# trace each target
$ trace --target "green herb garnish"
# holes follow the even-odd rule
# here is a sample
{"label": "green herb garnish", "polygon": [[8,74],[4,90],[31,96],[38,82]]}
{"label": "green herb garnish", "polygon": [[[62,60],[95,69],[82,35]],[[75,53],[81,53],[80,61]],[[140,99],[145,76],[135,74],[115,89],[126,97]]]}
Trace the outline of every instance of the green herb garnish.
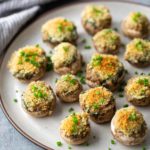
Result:
{"label": "green herb garnish", "polygon": [[38,98],[44,98],[48,95],[43,91],[41,89],[41,88],[34,85],[32,87],[32,92],[33,92],[35,97]]}
{"label": "green herb garnish", "polygon": [[61,32],[63,31],[63,26],[64,25],[60,24],[58,26],[58,31]]}
{"label": "green herb garnish", "polygon": [[139,84],[143,84],[145,86],[149,86],[149,80],[145,78],[141,79],[139,79],[138,82]]}
{"label": "green herb garnish", "polygon": [[96,95],[98,95],[102,93],[100,91],[96,91]]}
{"label": "green herb garnish", "polygon": [[68,113],[70,113],[74,112],[74,108],[71,107],[68,111],[70,112]]}
{"label": "green herb garnish", "polygon": [[86,43],[86,39],[85,38],[81,40],[82,43]]}
{"label": "green herb garnish", "polygon": [[47,72],[52,70],[53,68],[53,66],[52,61],[50,56],[45,57],[47,58],[47,62],[46,69]]}
{"label": "green herb garnish", "polygon": [[117,143],[112,139],[111,141],[111,145],[112,143],[113,145]]}
{"label": "green herb garnish", "polygon": [[63,145],[61,141],[57,141],[56,143],[58,147],[61,147]]}
{"label": "green herb garnish", "polygon": [[133,121],[137,120],[137,116],[135,112],[132,112],[129,116],[129,118],[127,118],[131,121]]}
{"label": "green herb garnish", "polygon": [[128,104],[124,104],[123,107],[125,108],[129,106]]}
{"label": "green herb garnish", "polygon": [[73,123],[72,132],[75,136],[76,135],[78,130],[77,126],[78,124],[78,118],[77,118],[75,113],[73,113],[72,116],[72,120],[74,124]]}
{"label": "green herb garnish", "polygon": [[15,97],[13,100],[16,104],[18,101]]}
{"label": "green herb garnish", "polygon": [[120,98],[124,97],[123,93],[119,93],[118,95]]}
{"label": "green herb garnish", "polygon": [[100,65],[103,59],[104,58],[100,55],[95,55],[92,60],[92,64],[93,66],[97,66]]}
{"label": "green herb garnish", "polygon": [[81,84],[85,84],[86,83],[84,75],[83,76],[82,71],[80,71],[77,73],[77,77],[79,78]]}
{"label": "green herb garnish", "polygon": [[101,98],[98,103],[94,103],[93,106],[93,107],[96,111],[97,108],[98,110],[100,106],[104,104],[106,100],[102,98]]}
{"label": "green herb garnish", "polygon": [[138,12],[134,14],[132,18],[134,20],[132,21],[138,22],[138,21],[142,14],[139,12]]}
{"label": "green herb garnish", "polygon": [[136,70],[135,73],[137,76],[139,74]]}
{"label": "green herb garnish", "polygon": [[137,50],[142,51],[144,49],[144,45],[143,45],[142,41],[138,40],[140,41],[137,41],[137,42],[135,46],[136,46]]}
{"label": "green herb garnish", "polygon": [[85,45],[84,48],[87,49],[91,49],[91,46],[89,45]]}
{"label": "green herb garnish", "polygon": [[66,53],[67,52],[69,51],[69,47],[68,46],[64,46],[63,49]]}

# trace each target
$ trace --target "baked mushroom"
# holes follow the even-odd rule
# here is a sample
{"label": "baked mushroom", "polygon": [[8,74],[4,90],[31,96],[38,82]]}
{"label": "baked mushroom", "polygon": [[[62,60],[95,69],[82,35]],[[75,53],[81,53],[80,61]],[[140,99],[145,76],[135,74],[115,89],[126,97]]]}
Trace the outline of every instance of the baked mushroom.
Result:
{"label": "baked mushroom", "polygon": [[127,45],[124,57],[125,57],[125,61],[126,60],[131,64],[137,67],[145,67],[150,65],[150,42],[142,39],[135,39],[133,40]]}
{"label": "baked mushroom", "polygon": [[109,9],[107,7],[99,5],[89,5],[83,10],[82,15],[82,24],[84,28],[89,34],[93,35],[99,31],[105,28],[109,28],[111,25],[112,19]]}
{"label": "baked mushroom", "polygon": [[126,86],[125,89],[125,94],[127,98],[128,101],[135,105],[140,106],[146,106],[150,104],[150,76],[142,75],[143,76],[139,76],[133,77],[128,81]]}
{"label": "baked mushroom", "polygon": [[56,86],[56,93],[57,95],[60,99],[61,100],[65,102],[74,102],[79,100],[79,95],[82,91],[82,86],[79,82],[75,77],[76,76],[69,74],[68,74],[61,76],[61,78],[57,81]]}
{"label": "baked mushroom", "polygon": [[143,38],[148,37],[149,33],[149,21],[147,17],[143,14],[140,12],[131,12],[122,22],[121,28],[122,28],[123,33],[127,36],[131,38]]}
{"label": "baked mushroom", "polygon": [[116,109],[115,104],[115,100],[114,100],[112,92],[111,92],[107,89],[104,87],[101,86],[99,87],[92,88],[88,90],[81,94],[80,94],[79,98],[80,104],[82,108],[85,112],[89,113],[90,118],[95,122],[98,123],[104,123],[109,122],[112,118],[114,114]]}
{"label": "baked mushroom", "polygon": [[20,81],[24,81],[24,82],[37,80],[41,78],[45,73],[46,69],[47,59],[45,53],[42,48],[38,45],[34,46],[27,46],[19,49],[19,50],[14,52],[11,57],[8,63],[8,67],[13,76],[20,80]]}
{"label": "baked mushroom", "polygon": [[54,71],[57,72],[57,73],[62,75],[67,73],[76,74],[80,69],[81,71],[82,63],[82,57],[77,50],[77,48],[73,45],[69,43],[65,42],[64,42],[60,44],[56,47],[55,46],[54,53],[51,58],[52,60],[52,62],[54,66]]}
{"label": "baked mushroom", "polygon": [[68,20],[68,19],[60,17],[56,18],[55,18],[48,21],[42,26],[42,35],[43,41],[48,43],[52,46],[55,46],[61,43],[62,42],[69,42],[73,44],[76,44],[76,39],[77,41],[78,36],[77,32],[76,27],[73,22]]}
{"label": "baked mushroom", "polygon": [[147,126],[142,114],[134,107],[133,106],[129,106],[131,107],[123,108],[117,111],[111,122],[111,130],[114,137],[114,138],[120,142],[125,145],[136,145],[140,144],[144,141],[147,131]]}
{"label": "baked mushroom", "polygon": [[97,52],[102,53],[115,54],[119,52],[119,48],[121,44],[121,42],[119,34],[115,31],[111,29],[104,29],[100,31],[95,34],[93,38],[93,43],[97,51]]}
{"label": "baked mushroom", "polygon": [[86,70],[86,81],[89,86],[92,87],[100,86],[101,85],[111,90],[112,91],[116,90],[118,86],[122,81],[124,77],[125,71],[123,64],[120,62],[117,56],[111,55],[99,54],[97,53],[93,55],[90,61],[87,65]]}
{"label": "baked mushroom", "polygon": [[60,134],[61,136],[67,143],[75,145],[78,145],[83,143],[86,142],[90,134],[90,125],[88,121],[88,115],[85,113],[73,113],[67,117],[63,120],[62,121],[60,127]]}
{"label": "baked mushroom", "polygon": [[51,88],[51,87],[44,82],[42,81],[32,81],[27,87],[25,91],[23,92],[22,97],[22,105],[25,111],[29,114],[35,117],[43,117],[51,115],[53,112],[55,107],[56,99],[52,89]]}

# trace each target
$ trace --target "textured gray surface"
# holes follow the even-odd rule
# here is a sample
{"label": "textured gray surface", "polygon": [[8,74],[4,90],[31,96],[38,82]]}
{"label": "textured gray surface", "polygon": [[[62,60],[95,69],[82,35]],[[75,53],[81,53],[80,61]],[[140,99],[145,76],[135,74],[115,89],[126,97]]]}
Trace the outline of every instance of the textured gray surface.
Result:
{"label": "textured gray surface", "polygon": [[44,150],[40,148],[32,143],[27,139],[25,138],[19,133],[18,132],[9,122],[4,115],[0,107],[0,150]]}
{"label": "textured gray surface", "polygon": [[[42,150],[42,149],[31,142],[24,137],[19,133],[14,128],[8,121],[4,115],[0,107],[0,150]],[[138,0],[132,0],[136,2],[141,2],[145,4],[150,4],[150,0],[142,0],[144,1]]]}

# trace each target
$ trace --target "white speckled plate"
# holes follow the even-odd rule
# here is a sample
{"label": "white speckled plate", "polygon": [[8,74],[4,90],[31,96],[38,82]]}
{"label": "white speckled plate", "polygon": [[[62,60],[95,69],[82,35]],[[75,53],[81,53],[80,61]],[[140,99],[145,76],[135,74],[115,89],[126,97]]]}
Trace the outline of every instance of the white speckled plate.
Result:
{"label": "white speckled plate", "polygon": [[[50,49],[47,45],[42,42],[41,37],[40,29],[42,24],[53,17],[62,16],[74,21],[77,27],[79,35],[79,39],[78,43],[80,43],[81,39],[86,38],[88,45],[92,45],[91,37],[86,33],[81,25],[80,19],[80,14],[83,9],[87,3],[84,3],[79,3],[56,9],[43,15],[39,18],[33,23],[24,30],[13,42],[9,47],[6,53],[1,66],[0,71],[0,86],[1,102],[3,110],[8,118],[17,130],[21,132],[25,136],[35,143],[47,149],[53,149],[60,150],[58,149],[67,150],[68,148],[68,144],[62,140],[59,134],[59,130],[58,130],[60,122],[65,116],[69,114],[68,110],[71,107],[80,112],[81,110],[78,103],[72,104],[63,104],[57,101],[57,105],[55,113],[50,117],[38,119],[30,116],[24,112],[21,106],[21,95],[22,91],[26,88],[27,84],[21,83],[14,78],[9,72],[7,68],[7,63],[9,58],[13,51],[17,50],[19,48],[29,44],[35,44],[39,43],[43,47],[48,54]],[[110,124],[105,124],[99,125],[94,123],[90,120],[92,130],[90,138],[88,142],[91,145],[87,146],[83,145],[79,146],[70,146],[75,150],[107,150],[109,146],[113,150],[142,150],[142,145],[134,147],[128,147],[124,146],[117,142],[114,146],[110,142],[113,138],[110,131]],[[146,14],[150,18],[150,8],[148,7],[136,4],[111,1],[102,1],[100,2],[92,2],[95,4],[102,4],[107,6],[110,10],[113,17],[113,28],[117,28],[122,38],[123,43],[125,44],[129,42],[129,39],[125,38],[122,34],[120,30],[120,23],[123,18],[131,11],[140,11]],[[129,75],[127,75],[127,78],[134,75],[134,72],[137,71],[141,74],[143,72],[147,74],[150,72],[150,68],[140,69],[135,68],[131,66],[131,65],[124,61],[123,57],[124,49],[120,49],[119,57],[125,66],[125,68],[129,71]],[[84,59],[87,64],[91,56],[95,51],[93,47],[89,50],[84,49],[84,44],[78,44],[78,49],[83,55]],[[55,92],[55,79],[59,77],[54,72],[50,72],[46,74],[42,80],[44,80],[53,87]],[[150,112],[149,106],[144,108],[137,108],[143,113],[148,125],[150,130],[150,120],[149,116]],[[118,109],[128,102],[123,98],[119,98],[117,94],[115,94],[117,106]],[[147,139],[144,144],[148,147],[146,148],[150,150],[150,131],[149,129]],[[62,147],[57,147],[56,141],[62,141],[63,145]],[[19,99],[17,103],[12,100],[15,98]],[[93,136],[96,136],[96,139],[93,139]],[[89,88],[86,85],[85,89]],[[18,90],[18,93],[15,91]]]}

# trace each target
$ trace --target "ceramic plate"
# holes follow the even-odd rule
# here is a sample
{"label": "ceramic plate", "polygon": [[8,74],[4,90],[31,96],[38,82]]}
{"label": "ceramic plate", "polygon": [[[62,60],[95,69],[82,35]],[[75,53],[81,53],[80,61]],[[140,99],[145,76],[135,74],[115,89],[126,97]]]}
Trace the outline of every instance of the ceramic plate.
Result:
{"label": "ceramic plate", "polygon": [[[88,4],[85,2],[83,3],[78,3],[55,9],[55,10],[48,12],[40,17],[33,23],[24,30],[13,42],[9,47],[6,53],[1,66],[0,71],[0,91],[1,97],[2,107],[6,115],[13,125],[25,136],[35,143],[47,149],[53,149],[60,150],[58,149],[67,150],[68,148],[68,144],[62,140],[59,133],[59,129],[60,121],[66,117],[69,113],[68,111],[70,107],[73,107],[77,112],[81,112],[81,110],[78,103],[72,104],[63,104],[57,101],[57,107],[55,113],[51,117],[41,118],[34,118],[30,116],[24,112],[21,106],[21,94],[25,89],[27,85],[19,82],[10,74],[7,68],[7,63],[10,56],[17,49],[26,45],[39,44],[43,47],[48,55],[51,50],[47,45],[42,42],[40,29],[43,23],[44,23],[49,19],[59,16],[65,17],[71,20],[76,24],[79,35],[78,48],[84,59],[86,63],[89,62],[90,56],[96,51],[92,45],[91,37],[84,30],[81,24],[81,19],[80,15],[82,10]],[[78,146],[71,146],[73,150],[107,150],[109,146],[114,150],[142,150],[142,145],[134,147],[128,147],[124,146],[117,142],[114,146],[111,143],[112,136],[110,130],[110,124],[105,124],[99,125],[94,123],[90,120],[92,130],[90,138],[88,142],[89,146],[84,145]],[[105,5],[110,9],[113,19],[113,23],[112,28],[117,28],[119,33],[121,34],[121,37],[124,44],[128,43],[129,39],[123,36],[120,30],[120,24],[122,19],[127,16],[129,12],[134,11],[138,11],[142,12],[147,15],[150,20],[150,9],[147,7],[135,4],[129,3],[118,2],[110,1],[100,2],[92,2],[95,4],[101,4]],[[123,59],[124,50],[123,47],[118,55],[125,66],[129,73],[126,77],[127,78],[135,75],[135,71],[148,74],[150,71],[150,67],[145,69],[138,69],[133,67],[129,64]],[[52,71],[45,75],[42,79],[52,86],[55,91],[55,79],[60,77]],[[143,108],[138,108],[143,114],[148,124],[149,130],[150,128],[149,107],[145,107]],[[122,106],[128,102],[123,98],[118,97],[118,94],[115,94],[117,106],[118,109],[124,107]],[[84,45],[80,42],[83,38],[87,38],[87,44],[92,46],[92,49],[88,50],[84,49]],[[148,135],[147,139],[144,144],[150,149],[150,131],[148,131]],[[62,141],[63,145],[62,147],[57,147],[56,142],[58,141]],[[15,98],[19,99],[17,103],[12,100]],[[89,89],[85,84],[84,89]],[[97,136],[94,140],[93,136]],[[18,90],[18,93],[15,91]]]}

